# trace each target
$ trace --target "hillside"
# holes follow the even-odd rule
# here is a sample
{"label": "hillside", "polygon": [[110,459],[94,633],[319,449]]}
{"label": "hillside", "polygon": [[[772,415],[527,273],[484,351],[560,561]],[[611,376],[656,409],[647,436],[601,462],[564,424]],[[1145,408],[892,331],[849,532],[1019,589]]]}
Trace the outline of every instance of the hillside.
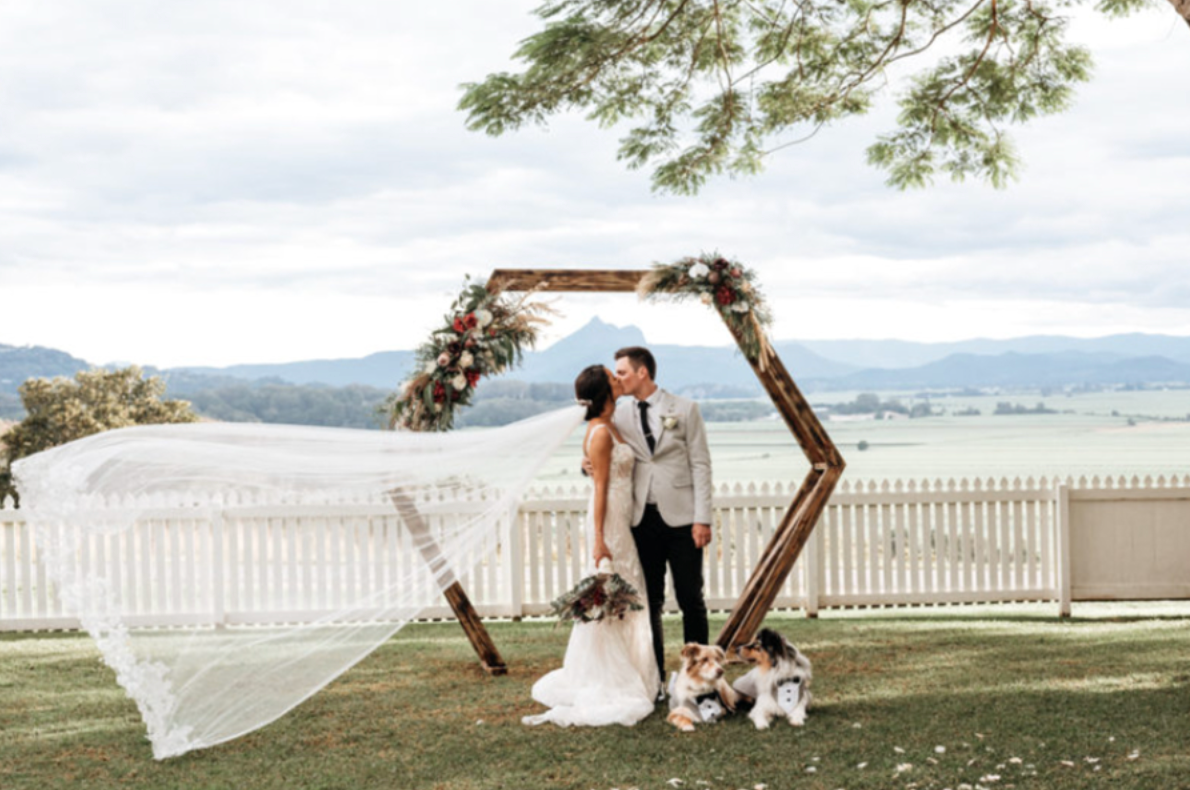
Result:
{"label": "hillside", "polygon": [[[76,372],[93,367],[89,363],[62,351],[38,346],[27,346],[19,347],[0,344],[0,392],[15,395],[19,387],[26,379],[35,377],[48,378],[59,376],[73,376]],[[0,399],[0,407],[4,403]]]}
{"label": "hillside", "polygon": [[[929,344],[900,341],[777,341],[773,344],[803,392],[930,390],[1003,390],[1041,388],[1190,385],[1190,338],[1153,335],[1118,335],[1095,339],[1044,337]],[[376,407],[400,384],[414,357],[414,351],[383,351],[360,358],[159,370],[146,367],[146,372],[166,380],[168,397],[190,399],[201,414],[212,419],[369,427],[377,424]],[[751,413],[737,402],[763,396],[750,368],[734,347],[693,347],[650,344],[637,326],[617,327],[596,318],[547,349],[527,353],[523,367],[480,388],[476,405],[464,424],[496,424],[551,408],[570,399],[569,388],[575,374],[589,363],[612,364],[613,350],[628,345],[649,344],[659,361],[659,381],[666,389],[701,400],[722,419],[738,419]],[[0,419],[21,419],[24,413],[15,391],[29,377],[69,376],[92,365],[55,348],[0,346]],[[918,364],[890,364],[929,357]],[[734,398],[737,405],[711,405]],[[881,362],[860,367],[853,361]]]}

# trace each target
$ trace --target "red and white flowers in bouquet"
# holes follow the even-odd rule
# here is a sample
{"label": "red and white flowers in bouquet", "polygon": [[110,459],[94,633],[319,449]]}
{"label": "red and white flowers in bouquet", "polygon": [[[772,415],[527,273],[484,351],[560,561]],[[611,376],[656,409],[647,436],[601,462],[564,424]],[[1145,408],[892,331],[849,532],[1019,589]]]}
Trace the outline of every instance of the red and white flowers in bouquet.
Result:
{"label": "red and white flowers in bouquet", "polygon": [[643,609],[638,591],[625,579],[613,571],[610,561],[605,559],[600,563],[597,573],[581,580],[574,588],[560,596],[551,603],[551,613],[558,618],[559,622],[572,621],[585,623],[607,621],[623,618],[626,613]]}

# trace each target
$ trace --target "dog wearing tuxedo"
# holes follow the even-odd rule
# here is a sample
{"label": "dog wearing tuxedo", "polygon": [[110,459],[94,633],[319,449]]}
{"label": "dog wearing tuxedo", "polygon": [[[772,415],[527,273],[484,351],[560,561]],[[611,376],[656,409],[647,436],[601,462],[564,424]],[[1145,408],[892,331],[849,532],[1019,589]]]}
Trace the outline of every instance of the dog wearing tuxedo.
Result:
{"label": "dog wearing tuxedo", "polygon": [[752,669],[733,684],[733,689],[746,700],[755,700],[749,716],[757,730],[767,729],[774,718],[782,717],[792,726],[803,726],[806,721],[807,710],[812,698],[810,690],[812,667],[808,658],[778,632],[766,628],[760,631],[754,640],[737,648],[737,654],[743,659],[753,665]]}

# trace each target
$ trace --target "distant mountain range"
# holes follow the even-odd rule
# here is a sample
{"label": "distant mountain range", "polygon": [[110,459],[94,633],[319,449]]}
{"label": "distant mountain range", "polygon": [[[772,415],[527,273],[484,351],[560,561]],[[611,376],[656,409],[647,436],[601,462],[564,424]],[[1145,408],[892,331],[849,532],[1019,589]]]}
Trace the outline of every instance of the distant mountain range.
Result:
{"label": "distant mountain range", "polygon": [[[1142,334],[1125,334],[1089,339],[1055,336],[1035,336],[1006,340],[979,339],[946,343],[922,343],[894,340],[775,341],[774,345],[788,369],[803,390],[894,390],[1179,384],[1190,383],[1190,337]],[[390,391],[400,383],[415,359],[412,350],[393,350],[354,359],[329,359],[284,363],[146,370],[166,378],[170,395],[183,397],[216,388],[297,385],[325,387],[368,386]],[[651,344],[659,363],[659,380],[670,390],[689,393],[695,397],[745,397],[761,393],[754,374],[734,347],[694,347]],[[508,380],[569,383],[583,366],[600,362],[610,364],[612,351],[623,346],[648,344],[637,326],[616,327],[596,318],[581,329],[541,351],[527,353],[524,366],[508,375]],[[29,377],[69,376],[92,365],[57,349],[0,345],[0,407],[14,398],[18,385]]]}
{"label": "distant mountain range", "polygon": [[1165,357],[1173,361],[1190,364],[1190,337],[1132,333],[1092,338],[1080,338],[1052,335],[1028,336],[1004,340],[976,339],[955,342],[927,343],[898,340],[811,340],[797,341],[806,348],[824,357],[859,368],[909,368],[923,366],[957,354],[996,356],[1013,353],[1024,355],[1059,354],[1065,352],[1080,352],[1086,354],[1111,354],[1120,359],[1127,357]]}

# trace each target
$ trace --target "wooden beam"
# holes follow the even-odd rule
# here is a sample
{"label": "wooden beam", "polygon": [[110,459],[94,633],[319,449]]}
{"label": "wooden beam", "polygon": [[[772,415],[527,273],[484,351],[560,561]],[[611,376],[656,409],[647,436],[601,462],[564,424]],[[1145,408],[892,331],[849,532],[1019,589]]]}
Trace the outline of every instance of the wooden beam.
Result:
{"label": "wooden beam", "polygon": [[493,675],[507,674],[507,666],[453,571],[449,566],[422,515],[409,495],[399,490],[389,491],[390,498],[412,536],[414,544],[426,562],[438,585],[444,589],[444,595],[477,654],[485,671]]}
{"label": "wooden beam", "polygon": [[634,292],[640,280],[647,272],[643,270],[559,270],[555,269],[525,270],[498,269],[494,271],[487,281],[487,288],[491,291],[522,291],[535,290],[559,292]]}
{"label": "wooden beam", "polygon": [[749,641],[761,626],[780,590],[810,537],[842,472],[841,467],[832,467],[824,473],[811,473],[799,492],[802,502],[795,500],[767,546],[717,639],[716,643],[726,650]]}
{"label": "wooden beam", "polygon": [[[814,529],[845,466],[843,458],[769,342],[764,342],[758,358],[747,360],[811,464],[811,468],[781,522],[759,560],[716,641],[726,649],[749,641],[759,628]],[[724,318],[729,330],[742,347],[744,338]]]}

